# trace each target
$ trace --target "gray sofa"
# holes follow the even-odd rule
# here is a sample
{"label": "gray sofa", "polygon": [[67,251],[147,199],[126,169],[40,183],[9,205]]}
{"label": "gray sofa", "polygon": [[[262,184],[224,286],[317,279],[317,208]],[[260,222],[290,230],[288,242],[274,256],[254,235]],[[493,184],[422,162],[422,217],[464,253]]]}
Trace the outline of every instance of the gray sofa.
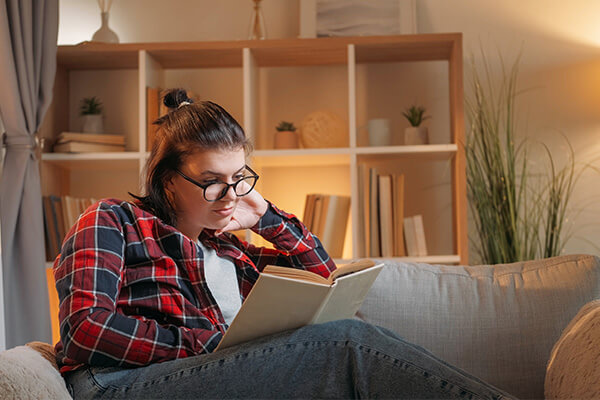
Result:
{"label": "gray sofa", "polygon": [[[426,348],[440,358],[465,370],[520,398],[543,398],[546,369],[553,348],[563,331],[584,305],[600,297],[600,259],[594,256],[572,255],[537,261],[493,266],[445,266],[410,263],[387,262],[358,313],[359,318],[394,331],[407,340]],[[570,350],[565,346],[561,350],[564,355]],[[589,393],[584,386],[579,393]],[[596,355],[600,356],[600,350],[594,350]],[[559,379],[566,384],[564,376]]]}
{"label": "gray sofa", "polygon": [[[588,326],[584,340],[589,344],[594,337],[600,338],[600,302],[594,300],[600,297],[600,258],[574,255],[524,263],[490,266],[446,266],[388,261],[380,274],[357,315],[361,319],[393,330],[409,341],[425,347],[439,357],[471,373],[520,398],[543,398],[547,365],[552,353],[554,362],[553,381],[560,385],[570,381],[563,375],[572,369],[568,363],[580,363],[570,352],[573,347],[581,349],[573,332],[562,333],[571,320],[575,321],[577,326]],[[61,378],[49,362],[25,345],[0,353],[0,398],[37,398],[36,393],[46,393],[43,398],[67,398],[68,394]],[[589,389],[600,381],[595,373],[578,373],[579,384],[584,390],[579,397],[600,397],[600,391],[588,396]],[[600,343],[585,351],[592,365],[600,358]],[[585,312],[597,310],[597,321],[590,321],[588,314],[575,316],[586,303]],[[556,347],[557,341],[566,343],[561,348]],[[574,394],[573,387],[569,386],[566,393]],[[600,373],[600,368],[587,368]]]}

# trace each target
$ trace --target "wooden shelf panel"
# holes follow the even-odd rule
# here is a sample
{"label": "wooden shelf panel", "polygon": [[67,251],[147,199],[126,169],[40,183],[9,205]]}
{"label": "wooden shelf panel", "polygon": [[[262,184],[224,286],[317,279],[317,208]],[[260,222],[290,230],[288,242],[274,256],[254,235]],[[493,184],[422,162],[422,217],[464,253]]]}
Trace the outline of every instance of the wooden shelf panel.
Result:
{"label": "wooden shelf panel", "polygon": [[332,149],[300,149],[278,150],[257,150],[252,153],[251,157],[260,167],[287,166],[321,166],[346,165],[350,165],[350,149],[346,148]]}
{"label": "wooden shelf panel", "polygon": [[62,45],[57,47],[57,60],[58,66],[71,70],[87,70],[110,69],[134,69],[138,68],[138,55],[140,48],[138,45],[119,44],[109,44],[88,42],[84,42],[77,45]]}
{"label": "wooden shelf panel", "polygon": [[461,42],[462,34],[458,33],[410,35],[297,39],[289,39],[199,42],[145,43],[107,44],[103,43],[85,42],[75,45],[58,45],[57,58],[59,66],[69,69],[138,69],[138,54],[140,50],[145,50],[151,55],[165,68],[194,68],[241,67],[243,63],[243,48],[250,48],[259,66],[298,66],[344,64],[348,62],[347,49],[349,44],[355,45],[357,63],[410,61],[448,60],[454,45]]}

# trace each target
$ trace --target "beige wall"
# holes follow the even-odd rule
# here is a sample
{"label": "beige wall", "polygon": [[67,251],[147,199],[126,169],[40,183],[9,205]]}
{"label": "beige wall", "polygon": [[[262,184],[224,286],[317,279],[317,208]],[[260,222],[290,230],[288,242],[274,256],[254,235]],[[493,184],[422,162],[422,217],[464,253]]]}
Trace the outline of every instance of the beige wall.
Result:
{"label": "beige wall", "polygon": [[[578,162],[582,165],[600,156],[600,26],[597,22],[600,4],[597,0],[576,0],[567,2],[554,0],[479,0],[417,0],[417,24],[419,33],[442,32],[464,32],[465,90],[469,93],[471,55],[478,61],[481,46],[494,62],[496,49],[500,51],[506,61],[511,61],[521,51],[520,87],[530,89],[520,97],[519,108],[522,131],[549,145],[558,160],[564,152],[564,140],[559,132],[563,132],[575,149]],[[221,40],[242,39],[246,37],[252,4],[251,0],[169,0],[114,0],[109,24],[118,34],[122,42]],[[580,178],[572,203],[575,210],[568,223],[574,233],[565,252],[599,254],[600,228],[600,174],[588,171]],[[71,44],[90,39],[99,24],[99,13],[96,1],[60,0],[59,44]],[[269,38],[296,37],[299,31],[298,0],[262,0]],[[427,93],[437,92],[436,88],[427,87]],[[431,95],[430,103],[435,104],[437,95]],[[440,85],[439,91],[448,90]]]}

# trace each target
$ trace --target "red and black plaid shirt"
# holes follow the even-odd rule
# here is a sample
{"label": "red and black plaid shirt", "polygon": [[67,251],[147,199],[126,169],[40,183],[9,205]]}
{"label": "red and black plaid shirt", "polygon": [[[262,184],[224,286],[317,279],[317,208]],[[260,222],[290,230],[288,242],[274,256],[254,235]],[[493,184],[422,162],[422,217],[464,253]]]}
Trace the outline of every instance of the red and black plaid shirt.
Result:
{"label": "red and black plaid shirt", "polygon": [[[219,308],[208,288],[204,274],[203,253],[196,243],[152,214],[140,208],[138,203],[109,199],[97,203],[86,210],[65,237],[61,253],[54,263],[54,274],[60,301],[59,313],[61,340],[55,345],[62,373],[84,365],[105,366],[138,366],[211,352],[218,344],[227,327]],[[252,230],[274,244],[276,250],[251,245],[227,233],[217,236],[205,229],[200,236],[202,243],[215,249],[218,255],[232,259],[236,268],[242,301],[246,298],[262,269],[270,264],[306,269],[327,277],[336,267],[318,241],[297,218],[270,205],[269,209]]]}

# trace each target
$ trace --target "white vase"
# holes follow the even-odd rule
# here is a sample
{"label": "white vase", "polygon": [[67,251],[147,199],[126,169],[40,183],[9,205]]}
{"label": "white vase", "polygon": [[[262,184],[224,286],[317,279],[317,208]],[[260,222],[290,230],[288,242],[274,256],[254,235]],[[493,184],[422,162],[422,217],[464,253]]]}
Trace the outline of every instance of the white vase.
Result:
{"label": "white vase", "polygon": [[108,12],[101,12],[101,22],[102,20],[101,26],[94,34],[91,41],[98,42],[115,43],[119,43],[119,39],[116,33],[109,28],[108,23],[109,16]]}
{"label": "white vase", "polygon": [[83,115],[83,127],[82,131],[85,133],[103,133],[104,130],[103,125],[103,116],[100,114],[90,114],[86,115]]}
{"label": "white vase", "polygon": [[274,138],[274,149],[293,149],[299,147],[299,141],[298,134],[293,131],[276,131]]}
{"label": "white vase", "polygon": [[404,145],[419,145],[428,144],[429,140],[428,139],[428,131],[427,127],[418,126],[420,127],[409,127],[405,129],[404,134]]}
{"label": "white vase", "polygon": [[375,119],[370,119],[367,123],[368,137],[370,146],[388,146],[391,144],[390,127],[390,120],[383,118],[379,118]]}

